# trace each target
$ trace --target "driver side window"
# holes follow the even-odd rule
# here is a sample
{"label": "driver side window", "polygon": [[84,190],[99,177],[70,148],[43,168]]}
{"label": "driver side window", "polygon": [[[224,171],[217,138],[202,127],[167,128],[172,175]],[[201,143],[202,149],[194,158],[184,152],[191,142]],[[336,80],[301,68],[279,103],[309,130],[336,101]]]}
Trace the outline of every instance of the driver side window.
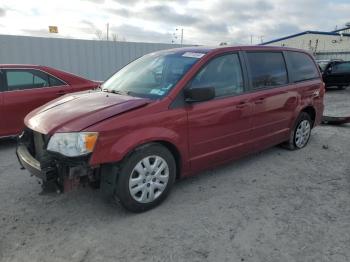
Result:
{"label": "driver side window", "polygon": [[221,97],[240,94],[244,92],[244,86],[243,82],[242,71],[238,54],[226,54],[213,59],[203,68],[200,71],[195,77],[192,82],[192,87],[213,87],[215,90],[215,97]]}

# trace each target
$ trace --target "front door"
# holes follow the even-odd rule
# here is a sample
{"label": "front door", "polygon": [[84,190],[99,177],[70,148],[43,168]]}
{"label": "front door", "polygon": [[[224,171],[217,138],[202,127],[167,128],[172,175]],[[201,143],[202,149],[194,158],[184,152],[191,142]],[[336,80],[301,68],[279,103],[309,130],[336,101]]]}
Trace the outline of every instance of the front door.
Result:
{"label": "front door", "polygon": [[[8,69],[3,70],[6,87],[6,91],[4,93],[4,120],[6,124],[7,135],[14,135],[20,133],[24,126],[24,118],[29,112],[42,105],[68,92],[69,92],[70,87],[66,85],[62,85],[62,82],[55,78],[39,70],[33,69]],[[51,86],[56,85],[60,82],[60,86]]]}
{"label": "front door", "polygon": [[219,56],[214,58],[201,69],[191,82],[191,88],[202,87],[215,87],[216,98],[212,100],[196,103],[188,104],[187,108],[188,120],[188,139],[191,167],[192,171],[198,171],[222,162],[239,157],[249,152],[252,148],[250,143],[251,113],[252,109],[251,104],[247,102],[248,95],[244,94],[245,88],[239,55],[234,53]]}

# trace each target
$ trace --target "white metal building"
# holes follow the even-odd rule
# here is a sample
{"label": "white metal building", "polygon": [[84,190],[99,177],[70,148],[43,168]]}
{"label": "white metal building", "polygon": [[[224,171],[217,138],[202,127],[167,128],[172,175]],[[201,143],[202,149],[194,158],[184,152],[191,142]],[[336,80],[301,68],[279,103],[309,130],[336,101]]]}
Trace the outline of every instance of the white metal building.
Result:
{"label": "white metal building", "polygon": [[344,60],[350,60],[350,26],[343,28],[330,32],[312,31],[305,31],[297,34],[291,35],[263,43],[262,45],[279,46],[283,46],[303,49],[308,51],[314,54],[316,58],[321,59],[340,58]]}

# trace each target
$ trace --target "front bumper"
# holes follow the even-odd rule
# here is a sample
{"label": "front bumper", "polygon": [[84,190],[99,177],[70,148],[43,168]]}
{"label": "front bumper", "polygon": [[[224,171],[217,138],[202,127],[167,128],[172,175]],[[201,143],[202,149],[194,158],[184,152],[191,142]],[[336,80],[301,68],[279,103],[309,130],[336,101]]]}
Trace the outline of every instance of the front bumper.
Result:
{"label": "front bumper", "polygon": [[28,170],[30,173],[43,180],[46,180],[46,176],[45,172],[42,171],[40,162],[33,157],[30,153],[26,146],[19,144],[16,151],[17,157],[22,167]]}
{"label": "front bumper", "polygon": [[41,134],[31,130],[25,130],[22,135],[18,139],[16,152],[20,165],[27,170],[33,175],[42,180],[44,185],[47,184],[54,183],[61,192],[65,192],[70,191],[79,186],[80,182],[90,179],[86,179],[90,174],[92,180],[94,180],[94,171],[88,164],[89,156],[85,157],[71,158],[49,152],[46,149],[49,138]]}

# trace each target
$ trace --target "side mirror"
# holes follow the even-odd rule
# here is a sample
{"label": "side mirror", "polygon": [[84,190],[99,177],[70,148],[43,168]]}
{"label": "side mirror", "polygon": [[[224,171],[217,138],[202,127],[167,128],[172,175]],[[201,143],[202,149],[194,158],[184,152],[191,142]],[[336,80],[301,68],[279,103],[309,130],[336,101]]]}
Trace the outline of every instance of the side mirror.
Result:
{"label": "side mirror", "polygon": [[189,103],[194,102],[198,102],[210,100],[214,98],[215,98],[215,89],[212,87],[203,87],[191,88],[191,87],[187,89],[186,88],[184,93],[185,97],[185,101]]}

